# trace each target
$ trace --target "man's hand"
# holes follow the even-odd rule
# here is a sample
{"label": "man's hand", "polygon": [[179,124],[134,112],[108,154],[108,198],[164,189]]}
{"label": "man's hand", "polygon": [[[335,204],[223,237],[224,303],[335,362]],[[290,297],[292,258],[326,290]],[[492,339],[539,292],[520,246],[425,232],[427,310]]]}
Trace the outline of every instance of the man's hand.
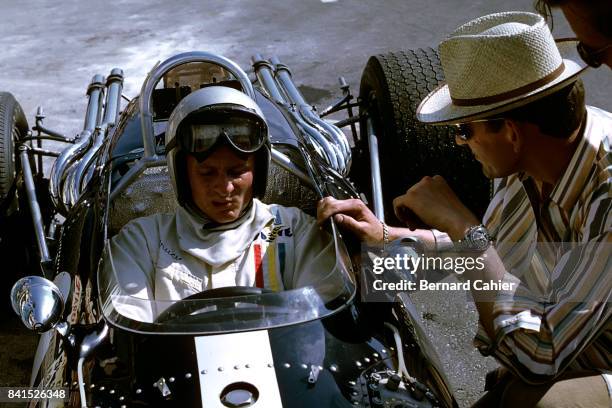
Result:
{"label": "man's hand", "polygon": [[318,202],[317,209],[317,220],[320,225],[330,217],[333,216],[335,221],[339,226],[348,230],[354,234],[362,241],[373,244],[383,242],[383,231],[382,224],[366,205],[363,201],[356,199],[338,200],[332,197],[326,197]]}
{"label": "man's hand", "polygon": [[462,239],[468,228],[480,223],[478,219],[459,199],[444,179],[438,175],[431,177],[425,177],[409,189],[405,194],[394,199],[393,204],[396,216],[401,220],[406,220],[405,214],[413,213],[426,224],[441,231],[448,233],[453,240]]}

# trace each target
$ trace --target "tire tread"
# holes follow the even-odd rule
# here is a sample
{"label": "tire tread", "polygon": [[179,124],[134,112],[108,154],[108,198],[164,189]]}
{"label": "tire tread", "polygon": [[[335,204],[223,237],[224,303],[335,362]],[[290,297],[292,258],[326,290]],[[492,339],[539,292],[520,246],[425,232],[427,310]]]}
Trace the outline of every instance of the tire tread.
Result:
{"label": "tire tread", "polygon": [[437,51],[431,48],[386,53],[371,57],[367,64],[362,77],[360,96],[363,99],[373,92],[382,100],[376,102],[382,122],[391,121],[381,124],[385,134],[379,140],[380,155],[386,217],[393,219],[392,200],[403,193],[424,176],[442,175],[466,205],[480,217],[484,214],[490,197],[490,181],[483,176],[480,164],[473,157],[467,148],[458,148],[454,142],[455,130],[450,126],[436,126],[420,123],[416,118],[416,111],[422,99],[443,82],[444,78]]}
{"label": "tire tread", "polygon": [[0,204],[7,200],[11,190],[14,180],[17,166],[14,145],[15,142],[14,137],[19,138],[25,135],[28,129],[28,125],[21,107],[13,96],[13,95],[7,92],[0,92]]}

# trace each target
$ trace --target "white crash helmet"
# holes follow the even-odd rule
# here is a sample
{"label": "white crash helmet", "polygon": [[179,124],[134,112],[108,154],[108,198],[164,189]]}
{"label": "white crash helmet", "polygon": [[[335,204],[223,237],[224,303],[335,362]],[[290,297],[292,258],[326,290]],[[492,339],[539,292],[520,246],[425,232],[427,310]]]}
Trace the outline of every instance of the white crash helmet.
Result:
{"label": "white crash helmet", "polygon": [[179,205],[190,211],[195,209],[189,184],[186,173],[186,155],[190,154],[202,161],[221,144],[225,144],[240,153],[255,153],[255,168],[253,188],[253,196],[260,198],[265,195],[270,157],[270,142],[267,125],[263,113],[255,101],[245,94],[235,89],[223,86],[211,86],[194,91],[181,100],[170,115],[165,135],[165,142],[168,167],[174,191]]}

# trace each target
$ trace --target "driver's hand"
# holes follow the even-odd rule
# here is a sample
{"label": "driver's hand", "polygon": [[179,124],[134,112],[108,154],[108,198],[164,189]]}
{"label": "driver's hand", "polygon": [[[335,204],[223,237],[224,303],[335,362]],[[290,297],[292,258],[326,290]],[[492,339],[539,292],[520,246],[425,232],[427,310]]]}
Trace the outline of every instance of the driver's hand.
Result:
{"label": "driver's hand", "polygon": [[317,220],[320,225],[333,215],[334,221],[341,227],[353,233],[361,240],[370,244],[381,243],[383,240],[383,228],[381,223],[378,219],[365,204],[362,200],[356,199],[338,200],[332,197],[326,197],[318,202],[317,209]]}

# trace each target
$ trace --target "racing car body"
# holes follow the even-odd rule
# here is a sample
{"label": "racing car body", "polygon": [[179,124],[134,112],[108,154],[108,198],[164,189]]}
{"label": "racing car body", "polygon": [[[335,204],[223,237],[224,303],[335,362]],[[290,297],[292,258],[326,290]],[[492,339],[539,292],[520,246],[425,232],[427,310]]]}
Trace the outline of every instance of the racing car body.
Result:
{"label": "racing car body", "polygon": [[[133,298],[121,285],[121,272],[113,267],[109,241],[130,219],[174,209],[175,205],[164,157],[164,133],[169,115],[180,99],[195,89],[211,85],[232,87],[246,93],[258,103],[268,121],[273,149],[268,188],[264,201],[299,207],[312,214],[318,198],[330,195],[340,198],[358,197],[362,189],[347,180],[362,177],[350,170],[352,161],[365,160],[374,177],[360,183],[371,188],[370,196],[382,218],[384,211],[377,147],[370,142],[360,153],[357,135],[353,149],[340,126],[369,128],[368,137],[375,137],[376,120],[363,113],[353,117],[350,91],[344,86],[344,99],[326,112],[347,110],[348,118],[335,124],[325,120],[303,98],[291,78],[290,70],[277,59],[253,58],[253,78],[233,62],[221,56],[204,52],[191,52],[174,56],[154,66],[144,82],[140,94],[121,109],[123,72],[115,68],[106,79],[96,74],[88,88],[89,101],[84,126],[76,139],[65,138],[45,128],[40,114],[31,132],[21,121],[12,121],[11,134],[4,139],[5,151],[12,142],[14,155],[12,187],[2,195],[6,226],[13,217],[30,222],[36,256],[28,257],[41,276],[25,276],[12,288],[11,303],[26,325],[41,334],[30,385],[41,389],[64,388],[68,392],[66,400],[34,400],[30,405],[59,406],[349,407],[450,407],[457,406],[434,351],[420,327],[420,319],[408,296],[399,294],[393,303],[363,303],[359,295],[359,244],[341,233],[332,221],[327,227],[334,240],[337,267],[309,286],[275,293],[242,287],[214,289],[180,301],[166,302]],[[58,154],[48,179],[32,157],[50,153],[34,143],[45,137],[67,142],[70,146]],[[124,311],[126,306],[136,304],[145,309],[164,310],[150,319],[138,319]]]}

